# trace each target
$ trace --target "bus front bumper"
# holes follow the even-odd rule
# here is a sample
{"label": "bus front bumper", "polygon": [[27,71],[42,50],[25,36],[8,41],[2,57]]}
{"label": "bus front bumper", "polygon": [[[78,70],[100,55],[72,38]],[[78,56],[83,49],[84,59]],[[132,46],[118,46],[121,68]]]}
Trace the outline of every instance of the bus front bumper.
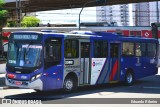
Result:
{"label": "bus front bumper", "polygon": [[6,78],[5,81],[6,85],[9,86],[23,88],[33,89],[40,90],[42,91],[43,89],[43,83],[41,79],[38,79],[32,82],[28,81],[19,81]]}

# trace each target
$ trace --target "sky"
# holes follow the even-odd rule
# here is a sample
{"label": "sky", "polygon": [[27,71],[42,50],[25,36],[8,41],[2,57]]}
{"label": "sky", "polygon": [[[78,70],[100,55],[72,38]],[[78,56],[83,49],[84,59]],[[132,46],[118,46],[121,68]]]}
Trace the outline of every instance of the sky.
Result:
{"label": "sky", "polygon": [[[76,8],[72,9],[58,10],[50,11],[36,12],[36,17],[40,19],[41,21],[41,23],[45,24],[50,23],[54,24],[59,23],[78,23],[79,13],[81,9],[82,8]],[[89,8],[84,8],[84,10],[82,12],[81,18],[82,22],[86,22],[88,21],[95,22],[96,20],[96,7],[91,7]],[[7,3],[8,2],[16,2],[16,0],[3,0]],[[68,19],[64,19],[65,16]],[[23,1],[28,1],[26,0],[20,0]]]}
{"label": "sky", "polygon": [[[61,23],[76,23],[77,25],[79,17],[79,13],[81,9],[82,8],[75,8],[73,9],[58,10],[50,11],[36,12],[36,17],[40,19],[41,19],[41,23],[45,24],[50,23],[54,24]],[[81,15],[81,22],[95,22],[96,20],[96,7],[90,7],[88,8],[84,8]]]}

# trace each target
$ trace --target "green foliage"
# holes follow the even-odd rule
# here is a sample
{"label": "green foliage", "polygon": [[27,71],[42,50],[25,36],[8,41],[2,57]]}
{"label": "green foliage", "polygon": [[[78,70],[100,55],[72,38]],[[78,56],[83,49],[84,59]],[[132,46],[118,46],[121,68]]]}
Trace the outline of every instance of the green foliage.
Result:
{"label": "green foliage", "polygon": [[4,18],[7,13],[7,11],[6,10],[2,10],[1,12],[0,10],[0,19]]}
{"label": "green foliage", "polygon": [[16,27],[16,21],[8,21],[7,23],[7,27]]}
{"label": "green foliage", "polygon": [[[7,10],[0,10],[0,20],[4,19],[6,14],[8,13]],[[4,0],[0,0],[0,8],[2,8],[4,4]]]}
{"label": "green foliage", "polygon": [[4,0],[0,0],[0,9],[4,4]]}
{"label": "green foliage", "polygon": [[40,19],[37,18],[33,16],[27,16],[29,17],[24,17],[21,23],[22,27],[36,27],[39,22],[40,24]]}

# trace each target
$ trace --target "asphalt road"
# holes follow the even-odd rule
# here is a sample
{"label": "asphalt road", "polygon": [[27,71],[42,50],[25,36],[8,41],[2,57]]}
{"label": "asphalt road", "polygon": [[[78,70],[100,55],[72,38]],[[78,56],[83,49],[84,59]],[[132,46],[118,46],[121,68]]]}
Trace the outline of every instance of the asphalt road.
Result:
{"label": "asphalt road", "polygon": [[[122,83],[110,84],[106,84],[98,86],[93,86],[81,87],[75,92],[69,93],[65,93],[61,91],[42,92],[35,92],[34,90],[30,89],[1,89],[0,92],[0,98],[11,99],[30,99],[32,100],[37,99],[42,100],[42,103],[49,104],[62,103],[76,103],[74,104],[81,103],[85,103],[87,102],[92,104],[97,103],[101,103],[97,101],[97,102],[92,98],[106,98],[104,99],[111,98],[116,98],[118,101],[123,98],[126,100],[131,98],[160,98],[160,76],[159,74],[154,76],[144,78],[136,81],[134,85],[132,86],[124,86],[124,84]],[[66,100],[68,101],[64,101],[68,98],[71,98],[72,100],[73,101]],[[84,99],[84,98],[88,98],[89,99]],[[106,103],[108,102],[103,102]]]}
{"label": "asphalt road", "polygon": [[[123,100],[122,103],[124,100],[129,101],[125,103],[130,103],[130,99],[131,100],[134,98],[140,98],[140,100],[143,98],[147,98],[151,99],[154,98],[158,98],[160,104],[160,72],[156,75],[152,76],[141,79],[136,81],[134,85],[130,86],[125,86],[123,83],[107,84],[102,85],[98,86],[93,86],[81,87],[75,92],[69,93],[65,93],[61,91],[57,91],[43,92],[35,92],[34,90],[30,89],[9,88],[3,85],[0,86],[0,98],[5,99],[14,99],[21,100],[26,99],[33,100],[37,99],[42,101],[42,103],[49,104],[84,104],[82,103],[87,104],[106,103],[104,104],[110,103],[112,104],[117,103],[122,100]],[[6,74],[0,74],[0,79],[4,79],[4,75]],[[113,98],[115,99],[113,100],[118,102],[113,102],[109,100]]]}

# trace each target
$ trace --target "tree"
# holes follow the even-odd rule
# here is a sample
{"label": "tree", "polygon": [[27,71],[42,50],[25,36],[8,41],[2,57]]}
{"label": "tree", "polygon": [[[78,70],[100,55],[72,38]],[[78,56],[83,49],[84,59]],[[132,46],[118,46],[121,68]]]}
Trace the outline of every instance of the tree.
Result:
{"label": "tree", "polygon": [[1,9],[4,4],[4,0],[0,0],[0,7]]}
{"label": "tree", "polygon": [[5,17],[7,13],[7,12],[8,11],[3,9],[4,1],[5,0],[0,0],[0,26],[1,28],[4,24],[6,17]]}
{"label": "tree", "polygon": [[17,23],[16,21],[7,21],[7,27],[16,27]]}
{"label": "tree", "polygon": [[25,16],[22,21],[21,23],[22,27],[38,27],[36,26],[40,23],[40,19],[37,18],[33,16]]}

